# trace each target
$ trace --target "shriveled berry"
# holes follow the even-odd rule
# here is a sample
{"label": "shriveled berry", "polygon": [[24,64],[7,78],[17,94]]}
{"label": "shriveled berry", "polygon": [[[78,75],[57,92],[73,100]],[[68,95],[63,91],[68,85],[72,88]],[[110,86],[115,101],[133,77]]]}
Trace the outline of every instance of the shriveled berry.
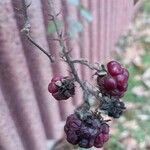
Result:
{"label": "shriveled berry", "polygon": [[104,123],[103,123],[101,127],[103,135],[104,134],[108,134],[109,132],[109,128],[108,124]]}
{"label": "shriveled berry", "polygon": [[94,144],[94,145],[96,148],[100,148],[103,147],[104,143],[108,141],[109,139],[109,134],[104,134],[100,133],[96,138]]}
{"label": "shriveled berry", "polygon": [[100,133],[96,138],[95,141],[96,139],[96,143],[100,143],[103,144],[108,141],[109,137],[109,135],[108,134],[104,134]]}
{"label": "shriveled berry", "polygon": [[75,132],[68,132],[67,135],[67,141],[72,144],[74,145],[78,144],[79,139]]}
{"label": "shriveled berry", "polygon": [[58,92],[54,93],[52,93],[52,96],[57,100],[66,100],[71,96],[67,96],[62,93]]}
{"label": "shriveled berry", "polygon": [[99,142],[95,142],[94,145],[96,148],[102,148],[104,144],[100,142],[97,140],[95,140]]}
{"label": "shriveled berry", "polygon": [[114,98],[112,99],[104,97],[102,100],[101,104],[100,109],[105,111],[109,114],[107,115],[114,118],[118,118],[122,115],[123,111],[127,108],[125,108],[125,104],[121,101],[118,99]]}
{"label": "shriveled berry", "polygon": [[[80,147],[85,148],[90,148],[95,145],[97,146],[101,144],[103,145],[108,139],[109,135],[109,126],[102,120],[97,118],[97,116],[91,112],[91,116],[89,115],[88,114],[88,119],[81,120],[81,119],[77,114],[73,114],[68,117],[66,121],[66,123],[64,127],[64,130],[67,136],[67,141],[72,144],[74,145],[78,144]],[[100,134],[101,136],[101,140],[96,139]],[[90,120],[91,118],[91,122]]]}
{"label": "shriveled berry", "polygon": [[73,79],[69,78],[71,77],[66,76],[64,77],[60,76],[56,76],[55,78],[54,76],[48,86],[48,90],[56,100],[67,100],[67,99],[75,94],[75,87]]}
{"label": "shriveled berry", "polygon": [[79,143],[79,146],[83,148],[91,148],[94,144],[94,140],[92,139],[88,139],[84,138],[86,139],[81,139]]}

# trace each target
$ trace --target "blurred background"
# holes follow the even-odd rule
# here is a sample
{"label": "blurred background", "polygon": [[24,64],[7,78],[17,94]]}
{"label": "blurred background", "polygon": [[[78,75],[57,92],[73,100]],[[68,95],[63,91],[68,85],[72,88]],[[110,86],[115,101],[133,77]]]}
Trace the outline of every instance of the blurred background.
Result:
{"label": "blurred background", "polygon": [[[48,0],[30,0],[26,3],[31,4],[28,9],[28,13],[31,25],[31,35],[35,42],[36,42],[56,58],[55,62],[51,64],[48,58],[35,47],[20,31],[24,25],[24,16],[22,12],[22,0],[0,0],[0,150],[78,150],[82,148],[74,147],[66,142],[63,130],[63,126],[67,116],[72,113],[74,109],[82,103],[82,94],[78,85],[75,96],[71,99],[59,102],[54,99],[47,90],[48,85],[52,77],[56,75],[69,75],[69,69],[66,64],[59,59],[59,46],[56,40],[56,30],[54,24],[50,19],[51,10],[48,4]],[[120,119],[114,120],[110,123],[111,129],[111,138],[103,149],[106,150],[150,150],[150,99],[150,31],[150,0],[59,0],[54,0],[54,8],[57,13],[61,12],[56,21],[59,29],[63,31],[68,49],[72,49],[71,55],[75,59],[84,58],[93,64],[97,62],[104,64],[113,59],[118,60],[129,69],[130,75],[128,91],[123,99],[127,107],[126,111]],[[95,73],[83,66],[77,65],[77,70],[81,78],[94,83],[92,76]]]}

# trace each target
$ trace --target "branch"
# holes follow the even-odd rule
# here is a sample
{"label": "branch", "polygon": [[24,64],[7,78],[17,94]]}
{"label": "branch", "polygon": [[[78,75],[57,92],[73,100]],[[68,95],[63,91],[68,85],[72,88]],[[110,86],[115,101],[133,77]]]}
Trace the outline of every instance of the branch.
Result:
{"label": "branch", "polygon": [[56,17],[58,16],[55,11],[54,6],[53,0],[49,0],[48,2],[49,2],[50,9],[52,13],[51,17],[53,18],[51,19],[53,22],[56,29],[56,31],[59,41],[58,39],[61,49],[62,53],[65,57],[66,60],[65,60],[68,64],[71,69],[72,73],[74,76],[74,77],[76,80],[80,85],[83,90],[86,90],[83,83],[80,79],[74,65],[71,61],[71,58],[68,53],[66,49],[67,49],[65,46],[64,39],[63,41],[62,31],[60,34],[56,21],[57,18]]}
{"label": "branch", "polygon": [[86,66],[92,70],[100,71],[99,70],[99,68],[89,63],[87,60],[82,59],[80,60],[71,60],[71,62],[75,64],[76,63],[78,63]]}
{"label": "branch", "polygon": [[88,86],[90,85],[86,83],[88,82],[85,82],[81,81],[79,77],[74,64],[79,62],[87,66],[93,70],[99,70],[93,66],[88,64],[88,63],[77,60],[72,60],[69,54],[70,51],[67,51],[67,49],[64,42],[62,32],[59,31],[56,21],[58,15],[56,13],[54,7],[55,9],[54,5],[53,0],[49,0],[48,3],[49,1],[49,5],[51,12],[51,20],[53,21],[56,31],[58,37],[58,41],[61,48],[61,50],[63,57],[61,56],[63,59],[69,66],[73,75],[74,75],[75,80],[78,82],[81,87],[82,88],[85,102],[89,104],[89,95],[93,95],[94,96],[98,99],[100,100],[101,97],[100,92],[100,91],[93,86]]}
{"label": "branch", "polygon": [[45,50],[38,44],[34,41],[30,35],[30,30],[31,26],[29,20],[27,12],[27,8],[31,5],[30,4],[28,5],[26,4],[26,0],[22,0],[22,6],[23,4],[22,9],[25,20],[25,23],[23,28],[21,30],[22,34],[23,32],[24,34],[33,45],[35,46],[49,58],[51,62],[54,62],[53,57]]}

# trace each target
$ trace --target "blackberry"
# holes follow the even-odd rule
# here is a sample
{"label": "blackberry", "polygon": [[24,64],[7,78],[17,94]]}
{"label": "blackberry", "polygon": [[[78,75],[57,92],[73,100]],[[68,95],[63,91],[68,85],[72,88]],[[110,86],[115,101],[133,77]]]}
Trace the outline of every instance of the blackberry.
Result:
{"label": "blackberry", "polygon": [[100,109],[105,111],[109,114],[107,115],[114,118],[119,118],[122,114],[123,112],[126,108],[124,103],[118,99],[113,98],[111,99],[107,97],[103,97],[101,102]]}
{"label": "blackberry", "polygon": [[60,76],[56,76],[55,78],[54,76],[48,86],[48,90],[56,100],[65,100],[74,95],[75,93],[75,89],[74,80],[67,76],[66,77]]}
{"label": "blackberry", "polygon": [[72,144],[75,145],[79,144],[78,145],[83,148],[90,148],[94,146],[98,148],[99,147],[104,145],[104,143],[108,141],[109,137],[109,125],[104,121],[98,118],[95,114],[91,112],[91,116],[88,116],[88,118],[81,120],[77,114],[75,113],[71,115],[67,118],[66,123],[64,127],[64,131],[65,131],[67,137],[67,141]]}
{"label": "blackberry", "polygon": [[99,88],[103,95],[107,95],[120,98],[124,96],[124,94],[126,91],[128,86],[128,82],[129,74],[128,70],[122,67],[121,64],[115,61],[112,61],[107,64],[107,73],[105,76],[101,76],[99,74],[97,78],[97,83],[99,87]]}

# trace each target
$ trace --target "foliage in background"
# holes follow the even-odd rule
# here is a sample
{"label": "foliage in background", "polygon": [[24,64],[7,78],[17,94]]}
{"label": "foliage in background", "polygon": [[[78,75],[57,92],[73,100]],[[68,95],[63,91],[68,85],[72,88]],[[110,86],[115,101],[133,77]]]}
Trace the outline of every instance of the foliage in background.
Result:
{"label": "foliage in background", "polygon": [[[126,63],[130,73],[130,75],[128,91],[123,99],[127,102],[127,110],[124,116],[122,116],[120,120],[114,121],[114,128],[113,132],[117,133],[112,135],[109,142],[105,149],[110,150],[128,150],[128,149],[132,150],[136,149],[137,150],[149,150],[150,148],[149,139],[150,141],[150,124],[149,126],[150,118],[150,98],[149,100],[150,94],[150,1],[146,0],[143,7],[140,10],[135,20],[131,23],[126,31],[120,38],[117,44],[117,49],[120,49],[119,53],[120,55],[119,59]],[[133,52],[133,58],[131,56]]]}
{"label": "foliage in background", "polygon": [[[78,19],[73,16],[71,15],[73,14],[69,14],[67,17],[68,31],[67,30],[68,35],[72,38],[77,38],[79,33],[80,33],[84,30],[83,23]],[[87,9],[89,8],[86,8],[82,5],[81,4],[79,0],[67,0],[68,4],[74,6],[72,7],[76,7],[76,8],[79,12],[79,14],[83,20],[84,20],[88,23],[92,22],[93,18],[92,13]],[[53,22],[51,20],[48,27],[48,32],[51,33],[55,33],[56,31],[56,29]],[[64,25],[63,20],[57,20],[57,24],[59,28],[60,29],[64,27]]]}

